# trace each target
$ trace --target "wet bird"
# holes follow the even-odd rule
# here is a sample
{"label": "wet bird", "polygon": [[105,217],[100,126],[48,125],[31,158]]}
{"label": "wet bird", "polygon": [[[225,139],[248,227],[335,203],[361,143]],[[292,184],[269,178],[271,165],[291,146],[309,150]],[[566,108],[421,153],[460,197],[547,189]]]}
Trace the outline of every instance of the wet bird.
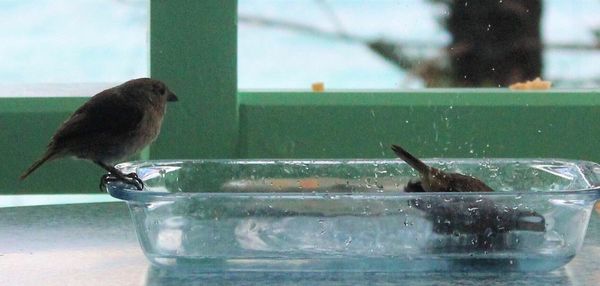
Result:
{"label": "wet bird", "polygon": [[[544,216],[530,209],[523,207],[512,207],[483,196],[446,194],[437,196],[424,196],[409,200],[410,205],[424,212],[424,218],[432,223],[432,231],[437,234],[469,238],[464,245],[459,241],[457,246],[461,249],[466,249],[470,247],[487,250],[492,249],[505,249],[511,247],[507,237],[508,232],[517,231],[546,232]],[[407,183],[405,192],[494,192],[492,189],[476,178],[456,173],[444,172],[438,169],[428,166],[397,145],[393,145],[392,149],[403,160],[420,173],[421,180]]]}
{"label": "wet bird", "polygon": [[420,197],[409,201],[410,205],[424,212],[424,218],[431,222],[434,233],[451,237],[455,237],[457,246],[467,250],[471,248],[484,250],[497,249],[507,249],[513,247],[509,239],[509,233],[515,231],[525,231],[542,233],[546,231],[546,222],[544,216],[525,206],[514,206],[488,198],[477,196],[459,196],[451,194],[447,195]]}
{"label": "wet bird", "polygon": [[114,163],[124,159],[136,153],[155,140],[159,134],[167,102],[178,100],[175,94],[161,81],[148,78],[140,78],[128,81],[122,84],[103,91],[95,95],[73,113],[58,129],[52,137],[43,156],[29,167],[20,177],[22,181],[43,164],[48,161],[71,156],[92,161],[106,170],[111,174],[104,175],[102,181],[119,179],[134,185],[139,189],[143,189],[143,183],[135,173],[125,174],[115,168]]}
{"label": "wet bird", "polygon": [[407,163],[420,174],[421,180],[417,183],[409,183],[408,187],[413,189],[406,191],[421,192],[493,192],[493,190],[480,180],[473,177],[457,173],[445,172],[429,166],[409,153],[401,147],[397,145],[392,145],[392,149],[396,154],[399,157]]}

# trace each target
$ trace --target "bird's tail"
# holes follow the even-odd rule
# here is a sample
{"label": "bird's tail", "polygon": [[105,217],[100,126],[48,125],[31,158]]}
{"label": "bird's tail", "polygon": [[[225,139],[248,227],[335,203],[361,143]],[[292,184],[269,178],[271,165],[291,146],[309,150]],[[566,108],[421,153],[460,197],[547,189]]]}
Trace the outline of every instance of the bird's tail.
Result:
{"label": "bird's tail", "polygon": [[422,175],[428,175],[431,171],[430,167],[426,165],[426,164],[409,153],[401,147],[397,145],[392,145],[392,149],[396,154],[399,157],[407,163]]}
{"label": "bird's tail", "polygon": [[20,179],[23,180],[27,177],[44,163],[56,157],[56,153],[49,150],[49,151],[44,154],[44,156],[32,164],[26,171],[21,174]]}

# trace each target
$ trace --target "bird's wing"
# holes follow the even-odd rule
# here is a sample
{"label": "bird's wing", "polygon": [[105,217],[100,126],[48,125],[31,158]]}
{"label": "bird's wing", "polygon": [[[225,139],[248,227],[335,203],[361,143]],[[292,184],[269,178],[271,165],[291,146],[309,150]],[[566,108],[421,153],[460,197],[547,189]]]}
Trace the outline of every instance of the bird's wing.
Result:
{"label": "bird's wing", "polygon": [[57,146],[78,138],[88,138],[98,136],[118,136],[123,135],[135,129],[140,123],[144,114],[142,108],[129,101],[119,94],[116,89],[112,88],[104,91],[94,96],[82,106],[66,121],[61,126],[52,139],[51,145]]}
{"label": "bird's wing", "polygon": [[491,187],[487,186],[484,182],[474,177],[465,175],[458,173],[451,173],[452,179],[448,181],[448,189],[455,192],[492,192],[494,191]]}

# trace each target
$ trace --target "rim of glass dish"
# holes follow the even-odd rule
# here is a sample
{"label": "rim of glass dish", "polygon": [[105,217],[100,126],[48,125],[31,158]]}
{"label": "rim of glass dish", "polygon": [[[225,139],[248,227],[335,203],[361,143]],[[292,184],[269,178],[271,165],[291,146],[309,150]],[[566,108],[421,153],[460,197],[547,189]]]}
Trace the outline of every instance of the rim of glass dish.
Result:
{"label": "rim of glass dish", "polygon": [[[529,192],[525,191],[501,192],[451,192],[412,193],[387,191],[383,192],[337,192],[333,193],[325,192],[192,192],[166,192],[140,191],[129,185],[117,182],[107,182],[106,189],[112,196],[123,200],[144,202],[157,201],[167,201],[190,197],[222,197],[235,198],[286,197],[290,198],[297,197],[305,198],[310,197],[376,197],[387,198],[430,197],[447,195],[453,197],[457,196],[480,197],[496,197],[519,196],[527,197],[534,196],[554,196],[558,195],[581,196],[589,196],[593,200],[600,200],[600,186],[591,188],[570,190]],[[117,165],[118,170],[127,170],[155,166],[180,165],[184,163],[216,163],[239,164],[251,164],[264,163],[273,164],[278,163],[311,164],[358,163],[376,163],[380,164],[387,163],[406,164],[402,161],[397,159],[184,159],[182,160],[153,160],[125,162]],[[591,161],[555,158],[423,158],[424,162],[454,163],[463,162],[494,162],[501,163],[516,162],[563,163],[596,166],[600,167],[597,163]]]}
{"label": "rim of glass dish", "polygon": [[455,197],[459,196],[464,197],[515,197],[520,196],[523,200],[528,197],[551,196],[565,196],[588,197],[592,201],[600,200],[600,187],[587,189],[563,191],[531,192],[436,192],[423,193],[389,192],[338,193],[316,192],[268,192],[263,193],[255,192],[197,192],[193,193],[187,192],[176,192],[172,193],[164,192],[140,191],[131,186],[120,183],[109,182],[106,187],[111,196],[120,199],[128,201],[144,202],[163,201],[172,201],[192,197],[218,198],[221,197],[244,199],[242,198],[301,198],[305,199],[310,198],[323,198],[334,199],[342,197],[358,197],[369,198],[402,199],[417,197],[436,197],[444,196]]}
{"label": "rim of glass dish", "polygon": [[[131,166],[146,166],[152,164],[178,164],[186,162],[206,162],[223,163],[227,162],[244,163],[279,162],[286,163],[290,162],[305,163],[319,162],[320,163],[333,163],[337,162],[356,163],[379,162],[405,164],[405,162],[396,158],[305,158],[301,159],[287,158],[252,158],[248,159],[168,159],[146,160],[138,160],[119,163],[115,166],[119,169]],[[492,161],[501,162],[528,161],[551,162],[580,163],[600,166],[600,164],[592,161],[575,159],[559,158],[531,157],[518,158],[508,157],[465,158],[461,157],[429,157],[420,159],[425,162],[439,161],[444,162],[481,162]]]}

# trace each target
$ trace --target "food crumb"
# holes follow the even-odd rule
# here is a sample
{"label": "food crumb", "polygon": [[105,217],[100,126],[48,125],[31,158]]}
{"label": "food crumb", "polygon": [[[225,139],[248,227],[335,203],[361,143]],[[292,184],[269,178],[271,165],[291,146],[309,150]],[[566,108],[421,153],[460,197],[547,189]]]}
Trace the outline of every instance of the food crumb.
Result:
{"label": "food crumb", "polygon": [[509,88],[512,90],[546,90],[551,88],[552,81],[545,81],[543,80],[539,77],[538,77],[531,81],[519,82],[510,85]]}
{"label": "food crumb", "polygon": [[324,83],[322,82],[316,82],[312,84],[312,91],[315,92],[323,92],[324,90]]}
{"label": "food crumb", "polygon": [[319,188],[319,181],[316,179],[304,179],[298,181],[299,186],[304,189],[315,189]]}

